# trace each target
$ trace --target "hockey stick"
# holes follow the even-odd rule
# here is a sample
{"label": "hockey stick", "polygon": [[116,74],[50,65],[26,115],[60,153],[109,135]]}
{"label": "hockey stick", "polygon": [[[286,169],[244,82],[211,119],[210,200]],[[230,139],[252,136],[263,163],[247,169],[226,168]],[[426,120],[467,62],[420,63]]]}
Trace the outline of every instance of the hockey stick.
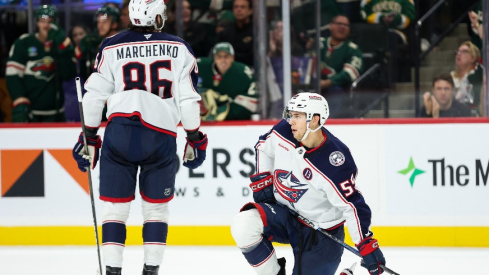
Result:
{"label": "hockey stick", "polygon": [[[92,213],[94,225],[97,248],[99,267],[99,271],[101,275],[103,272],[100,252],[100,248],[98,234],[98,230],[96,216],[95,206],[93,193],[92,182],[91,171],[90,167],[86,167],[88,174],[89,186],[89,190],[91,202]],[[85,152],[88,152],[88,146],[86,138],[86,129],[84,119],[82,100],[82,94],[80,81],[80,77],[75,77],[77,94],[82,129],[84,146]]]}
{"label": "hockey stick", "polygon": [[[325,230],[316,225],[315,223],[304,217],[297,214],[295,215],[303,222],[310,227],[316,230],[325,235],[351,252],[362,259],[362,263],[363,262],[363,258],[359,251],[336,237],[332,235]],[[388,273],[394,275],[399,275],[401,274],[395,272],[384,265],[380,265],[380,267],[386,271]]]}

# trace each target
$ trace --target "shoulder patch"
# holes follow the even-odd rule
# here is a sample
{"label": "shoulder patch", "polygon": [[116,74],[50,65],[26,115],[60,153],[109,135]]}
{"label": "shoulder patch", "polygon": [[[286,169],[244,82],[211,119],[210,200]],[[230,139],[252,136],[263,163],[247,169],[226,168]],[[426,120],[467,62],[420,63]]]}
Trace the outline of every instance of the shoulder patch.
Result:
{"label": "shoulder patch", "polygon": [[330,154],[329,159],[330,163],[334,166],[341,166],[345,161],[345,157],[343,153],[339,151],[335,151]]}
{"label": "shoulder patch", "polygon": [[349,42],[348,46],[353,49],[357,49],[358,47],[355,43],[351,42]]}

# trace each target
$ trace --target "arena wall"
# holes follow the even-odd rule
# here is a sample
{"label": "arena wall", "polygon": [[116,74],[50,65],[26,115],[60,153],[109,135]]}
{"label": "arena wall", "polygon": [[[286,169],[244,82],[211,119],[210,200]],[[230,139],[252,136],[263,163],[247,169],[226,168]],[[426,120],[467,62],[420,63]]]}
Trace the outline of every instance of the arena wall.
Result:
{"label": "arena wall", "polygon": [[[365,197],[373,212],[372,229],[382,246],[424,246],[489,247],[489,119],[405,119],[367,120],[329,120],[326,127],[349,147],[359,169],[356,185]],[[71,156],[71,150],[80,132],[80,124],[61,124],[0,125],[0,245],[94,245],[94,232],[87,174],[80,172]],[[258,137],[268,131],[276,121],[228,122],[217,124],[204,124],[200,129],[210,137],[206,162],[196,170],[190,171],[181,165],[177,174],[175,198],[170,203],[170,225],[167,243],[177,245],[234,245],[229,228],[230,220],[243,204],[252,200],[248,177],[254,170],[254,146]],[[128,222],[128,245],[142,244],[141,225],[142,221],[140,197],[137,193]],[[98,165],[92,174],[98,222],[100,226],[102,203],[98,198]],[[178,127],[178,154],[181,158],[185,142],[183,129]],[[345,239],[351,244],[348,235]],[[98,132],[103,135],[103,128]]]}

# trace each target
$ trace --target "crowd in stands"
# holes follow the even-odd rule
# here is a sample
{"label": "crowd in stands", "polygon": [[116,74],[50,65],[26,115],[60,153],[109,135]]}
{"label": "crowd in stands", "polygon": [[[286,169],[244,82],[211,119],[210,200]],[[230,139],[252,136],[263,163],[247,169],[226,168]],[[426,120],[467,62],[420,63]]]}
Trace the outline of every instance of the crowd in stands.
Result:
{"label": "crowd in stands", "polygon": [[[350,113],[342,111],[349,109],[351,85],[376,62],[382,63],[387,80],[382,85],[386,88],[393,88],[393,83],[410,82],[414,56],[412,38],[414,23],[425,10],[422,5],[416,6],[414,0],[321,0],[320,42],[315,41],[315,0],[291,0],[291,26],[290,30],[293,92],[315,91],[315,63],[320,62],[320,93],[328,100],[331,107],[330,118],[350,117]],[[182,0],[181,19],[177,13],[177,1],[167,0],[167,19],[163,31],[178,36],[178,23],[182,22],[182,38],[192,47],[199,66],[198,88],[202,96],[201,113],[202,121],[249,120],[259,109],[262,92],[276,94],[267,97],[270,104],[269,118],[279,118],[283,91],[283,22],[281,16],[281,0],[267,0],[266,20],[269,32],[268,41],[256,41],[253,0]],[[104,39],[129,28],[128,0],[124,0],[121,4],[109,2],[93,11],[93,20],[76,20],[66,33],[59,25],[59,13],[54,5],[44,5],[37,8],[34,20],[37,30],[32,34],[17,34],[14,38],[5,27],[1,34],[2,74],[0,78],[0,122],[51,122],[80,121],[74,79],[79,76],[84,82],[92,72],[98,49]],[[470,4],[478,2],[474,10],[467,14],[468,32],[472,40],[460,44],[455,55],[454,66],[441,75],[433,76],[432,91],[424,93],[420,117],[453,116],[485,116],[482,56],[482,0],[470,0]],[[256,91],[255,50],[257,42],[267,45],[267,91]],[[385,41],[360,35],[369,26],[378,30],[384,28],[386,35]],[[12,14],[5,11],[2,15],[2,24],[12,24]],[[320,45],[320,58],[316,56],[316,44]],[[371,44],[378,48],[375,52],[371,50]],[[459,111],[446,111],[456,107]]]}

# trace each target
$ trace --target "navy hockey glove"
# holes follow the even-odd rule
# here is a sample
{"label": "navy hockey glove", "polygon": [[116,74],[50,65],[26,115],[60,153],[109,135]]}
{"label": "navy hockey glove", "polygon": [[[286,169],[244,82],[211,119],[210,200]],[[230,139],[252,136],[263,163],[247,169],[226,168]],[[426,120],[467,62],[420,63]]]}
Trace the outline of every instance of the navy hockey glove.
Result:
{"label": "navy hockey glove", "polygon": [[208,142],[207,135],[199,131],[198,134],[198,139],[192,142],[192,134],[189,134],[187,138],[186,137],[187,142],[185,146],[184,156],[183,161],[183,166],[184,166],[190,169],[195,169],[199,167],[204,161],[206,157],[206,150]]}
{"label": "navy hockey glove", "polygon": [[99,158],[99,154],[102,143],[102,141],[99,135],[97,135],[93,138],[87,138],[88,148],[88,154],[86,151],[84,145],[83,137],[83,133],[81,133],[78,141],[75,145],[73,149],[73,156],[75,160],[78,164],[78,168],[83,172],[87,171],[87,167],[94,169],[97,163]]}
{"label": "navy hockey glove", "polygon": [[276,201],[273,192],[273,176],[268,171],[263,173],[257,174],[250,176],[251,184],[249,185],[253,192],[253,198],[255,202],[260,203],[275,203]]}
{"label": "navy hockey glove", "polygon": [[366,268],[371,275],[377,275],[383,273],[384,270],[379,265],[385,265],[386,261],[379,247],[377,240],[369,237],[358,243],[357,247],[363,259],[361,265]]}

